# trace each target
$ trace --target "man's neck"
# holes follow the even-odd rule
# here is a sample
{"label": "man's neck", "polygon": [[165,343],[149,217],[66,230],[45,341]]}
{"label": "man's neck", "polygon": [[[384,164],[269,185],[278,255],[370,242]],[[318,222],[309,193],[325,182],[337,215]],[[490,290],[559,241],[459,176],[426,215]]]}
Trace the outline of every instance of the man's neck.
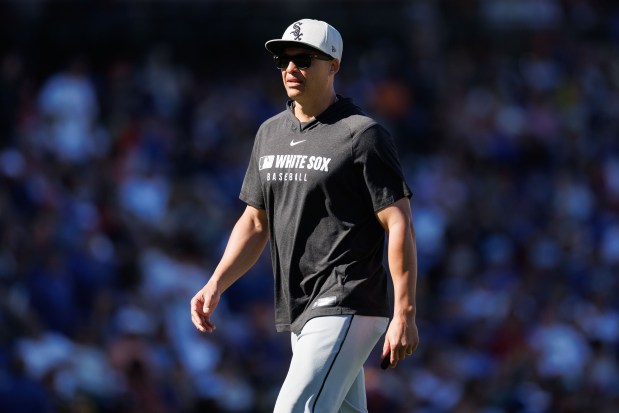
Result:
{"label": "man's neck", "polygon": [[300,122],[308,122],[314,119],[319,115],[324,112],[327,108],[337,101],[337,97],[334,91],[333,93],[318,101],[310,102],[304,102],[301,100],[295,101],[294,108],[294,115],[298,118]]}

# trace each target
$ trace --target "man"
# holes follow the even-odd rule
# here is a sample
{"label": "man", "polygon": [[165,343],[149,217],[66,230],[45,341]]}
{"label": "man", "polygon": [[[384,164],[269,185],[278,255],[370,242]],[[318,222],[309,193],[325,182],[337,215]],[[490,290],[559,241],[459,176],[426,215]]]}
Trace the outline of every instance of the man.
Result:
{"label": "man", "polygon": [[[363,366],[376,343],[386,331],[382,355],[392,367],[412,353],[419,341],[415,318],[416,252],[409,200],[411,193],[404,180],[393,142],[389,134],[349,100],[335,94],[334,78],[340,68],[343,44],[339,31],[324,22],[305,18],[290,25],[281,38],[267,42],[265,46],[273,55],[289,99],[286,110],[263,123],[257,133],[251,158],[239,197],[248,205],[233,230],[222,258],[209,281],[191,300],[192,321],[201,332],[215,331],[211,317],[223,292],[256,263],[269,237],[275,283],[276,325],[277,331],[290,331],[293,354],[289,371],[275,405],[274,413],[329,412],[367,412]],[[394,288],[394,313],[390,323],[386,271],[382,265],[385,233],[388,238],[388,261]]]}

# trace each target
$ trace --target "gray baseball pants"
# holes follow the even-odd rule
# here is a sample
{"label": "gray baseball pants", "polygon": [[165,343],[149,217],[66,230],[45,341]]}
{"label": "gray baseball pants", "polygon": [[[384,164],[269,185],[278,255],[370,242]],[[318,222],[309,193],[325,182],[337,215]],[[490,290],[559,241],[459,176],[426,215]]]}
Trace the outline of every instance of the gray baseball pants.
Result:
{"label": "gray baseball pants", "polygon": [[353,315],[330,316],[316,317],[307,322],[299,335],[291,333],[292,358],[289,370],[276,402],[274,413],[368,413],[367,406],[363,365],[380,338],[385,332],[389,322],[388,318]]}

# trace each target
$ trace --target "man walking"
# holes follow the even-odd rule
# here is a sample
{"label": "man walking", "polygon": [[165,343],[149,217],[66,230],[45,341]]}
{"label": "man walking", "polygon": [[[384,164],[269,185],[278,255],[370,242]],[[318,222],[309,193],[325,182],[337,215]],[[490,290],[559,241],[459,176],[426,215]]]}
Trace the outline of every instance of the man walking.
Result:
{"label": "man walking", "polygon": [[[413,353],[419,341],[415,318],[416,275],[417,271],[415,240],[409,201],[411,193],[404,179],[394,143],[388,132],[347,99],[336,94],[333,82],[342,61],[343,41],[338,31],[326,22],[304,19],[291,24],[280,39],[268,41],[265,46],[272,54],[289,99],[286,110],[264,122],[258,130],[240,197],[247,205],[232,232],[224,253],[208,283],[191,300],[192,321],[201,332],[212,332],[216,329],[211,319],[222,293],[254,265],[269,239],[275,283],[275,316],[277,331],[290,331],[293,354],[289,370],[274,408],[274,413],[367,412],[363,366],[375,345],[386,330],[382,355],[392,367]],[[388,242],[388,262],[394,288],[393,315],[390,311],[387,290],[387,272],[382,263],[385,235]]]}

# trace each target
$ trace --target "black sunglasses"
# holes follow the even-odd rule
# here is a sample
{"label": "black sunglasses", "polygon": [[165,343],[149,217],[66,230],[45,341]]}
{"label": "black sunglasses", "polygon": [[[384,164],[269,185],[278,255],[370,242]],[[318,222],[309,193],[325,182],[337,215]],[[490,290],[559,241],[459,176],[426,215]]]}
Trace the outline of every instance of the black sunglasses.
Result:
{"label": "black sunglasses", "polygon": [[286,69],[291,61],[293,62],[298,69],[308,69],[311,65],[312,58],[328,61],[332,60],[333,58],[324,55],[312,54],[300,53],[292,56],[283,54],[284,55],[274,55],[273,57],[275,64],[278,69],[282,70]]}

